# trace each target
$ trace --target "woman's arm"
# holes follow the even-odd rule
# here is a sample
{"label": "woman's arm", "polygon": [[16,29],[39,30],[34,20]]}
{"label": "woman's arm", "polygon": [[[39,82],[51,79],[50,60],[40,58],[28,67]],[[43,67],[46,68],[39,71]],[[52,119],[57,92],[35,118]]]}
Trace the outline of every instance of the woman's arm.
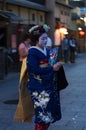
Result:
{"label": "woman's arm", "polygon": [[28,54],[28,51],[26,51],[26,48],[24,44],[22,42],[19,47],[19,53],[20,57],[21,57],[25,58]]}

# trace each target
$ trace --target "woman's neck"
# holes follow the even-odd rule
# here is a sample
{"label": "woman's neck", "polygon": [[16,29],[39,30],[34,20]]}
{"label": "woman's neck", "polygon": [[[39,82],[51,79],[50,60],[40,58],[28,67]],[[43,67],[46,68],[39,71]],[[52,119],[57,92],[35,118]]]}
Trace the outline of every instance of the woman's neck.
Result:
{"label": "woman's neck", "polygon": [[43,47],[38,44],[36,46],[41,49],[44,50],[44,47]]}

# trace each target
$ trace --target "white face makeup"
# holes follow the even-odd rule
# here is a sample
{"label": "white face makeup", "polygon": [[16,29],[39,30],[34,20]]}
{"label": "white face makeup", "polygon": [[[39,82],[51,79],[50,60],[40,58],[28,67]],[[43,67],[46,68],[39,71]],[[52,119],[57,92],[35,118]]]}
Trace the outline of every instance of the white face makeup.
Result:
{"label": "white face makeup", "polygon": [[46,33],[43,33],[39,38],[39,45],[41,45],[41,47],[45,47],[47,42],[47,37],[48,37]]}

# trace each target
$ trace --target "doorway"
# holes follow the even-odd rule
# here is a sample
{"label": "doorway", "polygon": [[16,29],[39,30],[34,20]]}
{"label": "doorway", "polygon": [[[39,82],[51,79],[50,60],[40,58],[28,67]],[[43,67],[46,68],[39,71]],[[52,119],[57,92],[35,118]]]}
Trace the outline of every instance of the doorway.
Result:
{"label": "doorway", "polygon": [[7,41],[6,32],[6,28],[4,27],[0,27],[0,47],[8,48],[7,47]]}

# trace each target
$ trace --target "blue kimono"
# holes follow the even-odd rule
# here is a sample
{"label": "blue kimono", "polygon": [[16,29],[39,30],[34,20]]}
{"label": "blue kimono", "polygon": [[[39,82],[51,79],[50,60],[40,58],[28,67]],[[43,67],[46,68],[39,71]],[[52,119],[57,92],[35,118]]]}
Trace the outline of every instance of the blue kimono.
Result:
{"label": "blue kimono", "polygon": [[52,123],[60,119],[61,119],[60,102],[59,93],[56,89],[53,82],[53,75],[54,77],[53,67],[49,65],[49,50],[46,49],[46,48],[43,50],[37,47],[32,47],[29,49],[29,53],[27,59],[27,68],[29,76],[28,87],[29,90],[31,95],[32,100],[34,104],[35,116],[35,123]]}

